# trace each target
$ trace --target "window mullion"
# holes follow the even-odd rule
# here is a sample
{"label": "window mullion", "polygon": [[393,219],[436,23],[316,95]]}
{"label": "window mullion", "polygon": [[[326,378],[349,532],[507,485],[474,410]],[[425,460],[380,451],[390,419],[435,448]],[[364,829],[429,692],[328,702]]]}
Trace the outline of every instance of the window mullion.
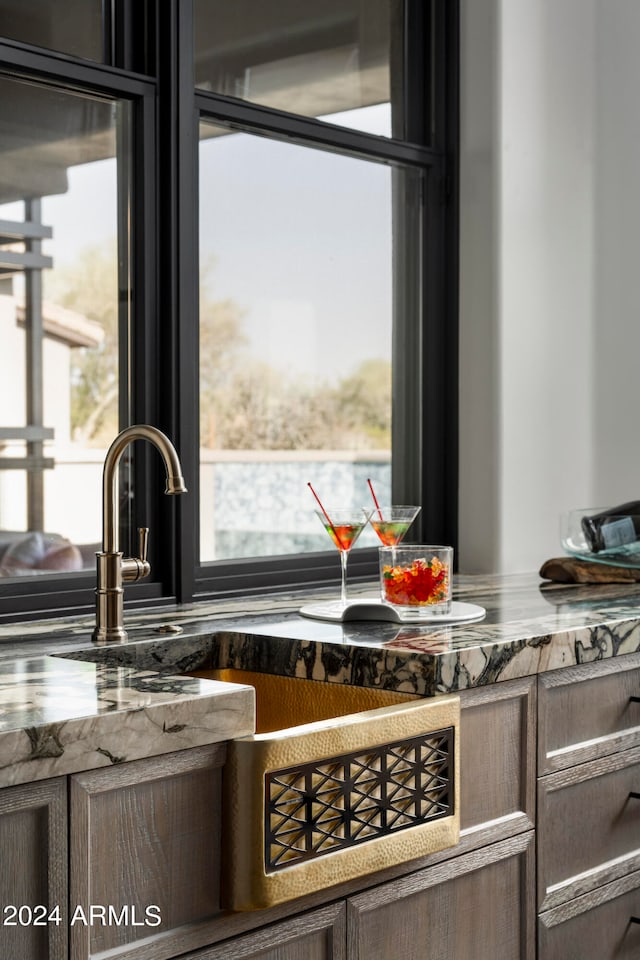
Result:
{"label": "window mullion", "polygon": [[157,27],[158,98],[157,105],[158,127],[157,153],[158,187],[157,198],[159,249],[158,295],[160,406],[160,423],[174,442],[181,459],[188,493],[178,498],[172,508],[176,520],[171,549],[167,552],[165,562],[172,591],[179,600],[186,602],[192,598],[194,587],[194,565],[197,552],[199,469],[197,416],[198,404],[197,361],[198,352],[196,183],[197,143],[193,98],[192,0],[167,0],[161,7],[161,15]]}
{"label": "window mullion", "polygon": [[198,90],[195,96],[195,105],[202,117],[227,122],[249,130],[285,140],[290,139],[336,152],[367,156],[375,160],[401,163],[419,166],[431,165],[437,162],[440,152],[420,144],[380,137],[311,118],[298,116],[274,109]]}

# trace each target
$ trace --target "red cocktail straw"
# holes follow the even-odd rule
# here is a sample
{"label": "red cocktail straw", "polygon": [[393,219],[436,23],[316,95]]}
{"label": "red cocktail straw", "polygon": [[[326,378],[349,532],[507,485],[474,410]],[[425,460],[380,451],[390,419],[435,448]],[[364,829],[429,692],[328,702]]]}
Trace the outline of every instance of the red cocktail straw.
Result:
{"label": "red cocktail straw", "polygon": [[333,525],[320,499],[316,493],[311,483],[308,481],[308,486],[320,507],[325,518],[331,527],[333,528]]}
{"label": "red cocktail straw", "polygon": [[380,521],[384,520],[383,518],[379,504],[375,493],[371,479],[368,479],[367,482],[369,486],[374,503],[379,515]]}

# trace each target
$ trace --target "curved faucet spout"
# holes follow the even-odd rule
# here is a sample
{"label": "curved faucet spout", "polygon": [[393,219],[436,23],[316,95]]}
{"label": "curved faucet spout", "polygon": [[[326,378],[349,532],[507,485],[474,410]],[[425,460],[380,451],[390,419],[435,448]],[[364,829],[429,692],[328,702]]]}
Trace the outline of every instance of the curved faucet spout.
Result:
{"label": "curved faucet spout", "polygon": [[118,467],[121,456],[128,445],[135,440],[144,439],[155,445],[163,458],[167,475],[165,493],[171,495],[183,493],[187,491],[182,473],[182,468],[174,446],[164,433],[151,425],[141,424],[126,428],[115,438],[106,455],[103,474],[103,552],[108,553],[119,553],[119,498]]}
{"label": "curved faucet spout", "polygon": [[150,574],[150,566],[147,560],[148,528],[140,528],[139,557],[123,559],[119,546],[119,498],[118,467],[121,456],[127,446],[135,440],[147,440],[156,446],[164,461],[166,472],[166,482],[165,493],[173,495],[187,492],[179,459],[174,447],[166,435],[153,426],[142,424],[124,429],[115,439],[109,448],[105,459],[103,475],[103,550],[97,554],[96,625],[93,635],[94,641],[101,643],[125,641],[127,636],[123,626],[123,582],[140,580]]}

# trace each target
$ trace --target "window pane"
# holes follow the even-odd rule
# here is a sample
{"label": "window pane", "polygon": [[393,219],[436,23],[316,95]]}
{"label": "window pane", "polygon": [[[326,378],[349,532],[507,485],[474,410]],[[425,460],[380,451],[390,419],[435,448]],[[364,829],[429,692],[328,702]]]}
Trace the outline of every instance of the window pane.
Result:
{"label": "window pane", "polygon": [[102,0],[36,0],[0,0],[0,35],[7,38],[99,62],[103,62],[103,35]]}
{"label": "window pane", "polygon": [[[201,88],[305,116],[321,118],[337,124],[384,136],[390,136],[392,119],[391,100],[397,101],[402,70],[398,58],[402,31],[401,2],[393,0],[312,0],[303,4],[289,0],[279,0],[267,4],[259,0],[195,0],[195,83]],[[394,136],[403,136],[396,128]]]}
{"label": "window pane", "polygon": [[[3,346],[0,363],[0,576],[12,576],[93,567],[101,535],[101,473],[106,447],[118,430],[118,310],[127,309],[128,290],[119,290],[118,261],[118,220],[119,190],[126,196],[126,169],[118,159],[118,132],[128,124],[128,105],[73,95],[4,78],[0,83],[0,336]],[[121,240],[120,249],[126,275],[126,246]]]}
{"label": "window pane", "polygon": [[[381,499],[390,497],[392,282],[392,180],[396,171],[384,165],[222,129],[207,123],[200,127],[200,311],[201,561],[331,549],[330,541],[314,513],[308,481],[326,502],[369,505],[368,477],[372,479]],[[358,545],[374,544],[374,535],[367,530]]]}

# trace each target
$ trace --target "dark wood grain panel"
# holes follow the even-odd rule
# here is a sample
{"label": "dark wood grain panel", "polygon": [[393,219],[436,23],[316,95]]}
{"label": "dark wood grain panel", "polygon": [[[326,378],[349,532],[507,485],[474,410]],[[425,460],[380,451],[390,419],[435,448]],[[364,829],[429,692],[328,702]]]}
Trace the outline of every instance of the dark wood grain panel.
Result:
{"label": "dark wood grain panel", "polygon": [[533,960],[535,953],[535,913],[533,901],[534,835],[530,832],[424,870],[351,898],[348,902],[347,939],[349,960],[498,960]]}
{"label": "dark wood grain panel", "polygon": [[535,818],[536,771],[536,678],[526,678],[466,691],[461,696],[461,839],[471,841],[474,837],[477,844],[506,837],[520,830],[532,829]]}
{"label": "dark wood grain panel", "polygon": [[179,953],[170,933],[215,916],[219,911],[220,836],[221,809],[221,766],[226,752],[218,745],[169,755],[150,761],[141,761],[71,777],[71,900],[87,911],[92,907],[106,907],[106,916],[98,915],[93,925],[75,924],[71,929],[72,960],[86,959],[106,950],[122,948],[149,937],[157,938],[155,955],[158,959]]}
{"label": "dark wood grain panel", "polygon": [[631,916],[640,917],[640,872],[636,872],[609,884],[599,887],[590,894],[577,898],[562,906],[544,913],[540,917],[538,935],[539,951],[538,960],[635,960],[640,956],[640,924],[630,923]]}
{"label": "dark wood grain panel", "polygon": [[549,672],[539,676],[539,755],[538,762],[541,775],[640,745],[640,702],[633,701],[632,697],[640,697],[640,655],[635,654]]}
{"label": "dark wood grain panel", "polygon": [[[23,912],[24,925],[10,926],[0,922],[0,957],[12,960],[66,960],[68,935],[67,860],[67,794],[65,777],[27,785],[7,788],[0,791],[0,910],[10,906],[33,908],[42,904],[49,911],[59,908],[60,921],[40,926],[29,921],[28,911]],[[1,920],[14,919],[10,913],[3,912]],[[42,911],[37,918],[42,920]]]}
{"label": "dark wood grain panel", "polygon": [[631,792],[640,792],[640,748],[623,752],[541,778],[539,785],[538,818],[538,900],[541,909],[545,910],[632,871],[640,868],[640,799],[630,797]]}
{"label": "dark wood grain panel", "polygon": [[294,919],[270,925],[258,931],[191,954],[184,960],[346,960],[346,910],[343,902],[314,911],[302,914]]}

